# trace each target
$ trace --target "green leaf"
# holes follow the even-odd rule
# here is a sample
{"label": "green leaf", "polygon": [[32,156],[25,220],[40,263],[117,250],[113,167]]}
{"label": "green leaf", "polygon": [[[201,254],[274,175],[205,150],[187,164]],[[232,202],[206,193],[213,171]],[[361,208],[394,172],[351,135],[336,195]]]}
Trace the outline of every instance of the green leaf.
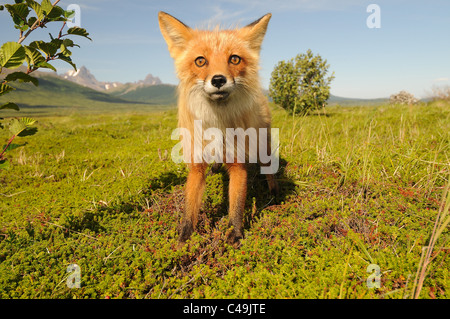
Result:
{"label": "green leaf", "polygon": [[28,5],[30,7],[35,11],[38,18],[38,19],[42,21],[44,17],[44,13],[40,4],[33,0],[26,0],[26,2]]}
{"label": "green leaf", "polygon": [[12,134],[16,136],[18,135],[25,130],[35,123],[35,120],[30,118],[21,118],[19,119],[13,119],[10,124],[9,129]]}
{"label": "green leaf", "polygon": [[92,41],[92,40],[88,35],[90,34],[83,28],[77,27],[73,27],[68,29],[67,33],[73,35],[77,35],[82,36]]}
{"label": "green leaf", "polygon": [[68,20],[64,17],[55,17],[57,18],[52,18],[50,21],[64,22]]}
{"label": "green leaf", "polygon": [[0,105],[0,110],[3,109],[11,109],[19,111],[20,109],[18,105],[14,103],[10,102],[2,105]]}
{"label": "green leaf", "polygon": [[43,52],[48,57],[53,57],[56,53],[58,49],[59,45],[55,45],[54,43],[50,42],[48,43],[41,40],[37,41],[34,41],[30,43],[30,46]]}
{"label": "green leaf", "polygon": [[18,80],[21,82],[30,82],[34,84],[36,86],[38,86],[38,79],[33,77],[28,74],[21,72],[16,72],[8,74],[5,78],[5,80],[9,82]]}
{"label": "green leaf", "polygon": [[57,69],[53,66],[47,62],[44,61],[39,63],[35,66],[42,68],[47,68],[52,70],[56,72],[57,72]]}
{"label": "green leaf", "polygon": [[29,46],[24,46],[25,51],[26,55],[26,61],[29,67],[34,66],[40,63],[45,61],[45,59],[41,53],[36,48]]}
{"label": "green leaf", "polygon": [[5,152],[13,150],[18,148],[21,147],[25,146],[28,143],[23,143],[25,144],[10,144],[6,149],[6,145],[3,145],[2,150],[5,150]]}
{"label": "green leaf", "polygon": [[25,59],[25,50],[22,45],[16,42],[5,42],[0,49],[0,66],[7,68],[13,69],[18,67],[22,65]]}
{"label": "green leaf", "polygon": [[59,59],[69,64],[73,67],[75,71],[77,70],[76,65],[73,63],[71,58],[70,57],[70,56],[63,55],[61,52],[59,55],[58,53],[58,59]]}
{"label": "green leaf", "polygon": [[14,88],[4,83],[0,83],[0,95],[2,95],[8,93],[13,90],[15,90]]}
{"label": "green leaf", "polygon": [[63,45],[63,40],[61,39],[56,38],[56,39],[54,38],[47,44],[53,47],[57,50],[61,45],[62,43]]}
{"label": "green leaf", "polygon": [[36,121],[35,119],[24,117],[25,118],[21,118],[20,121],[22,122],[28,127],[34,124]]}
{"label": "green leaf", "polygon": [[75,47],[80,47],[80,46],[76,44],[70,39],[63,39],[63,43],[65,46],[66,47],[72,47],[77,46]]}
{"label": "green leaf", "polygon": [[49,13],[52,10],[53,6],[50,1],[51,0],[43,0],[41,3],[41,7],[45,14]]}
{"label": "green leaf", "polygon": [[62,21],[60,20],[57,19],[61,17],[61,15],[64,19],[63,21],[65,21],[64,14],[64,10],[61,7],[57,6],[53,6],[51,10],[47,12],[46,16],[49,20],[53,21]]}
{"label": "green leaf", "polygon": [[10,124],[9,129],[14,136],[16,136],[21,132],[27,128],[27,126],[21,121],[17,119],[13,119]]}
{"label": "green leaf", "polygon": [[33,25],[38,19],[35,17],[30,17],[28,20],[27,24],[29,27],[33,26]]}
{"label": "green leaf", "polygon": [[18,134],[18,136],[22,137],[29,136],[36,134],[38,130],[36,127],[27,127],[27,128]]}
{"label": "green leaf", "polygon": [[75,10],[70,10],[72,11],[66,11],[64,12],[64,16],[69,19],[70,19],[74,18],[75,12]]}
{"label": "green leaf", "polygon": [[[71,56],[72,53],[71,52],[67,47],[69,46],[73,46],[73,41],[72,41],[69,39],[64,39],[64,40],[60,40],[60,51],[61,51],[60,55],[63,55],[68,57]],[[68,41],[64,41],[66,40],[70,40]]]}
{"label": "green leaf", "polygon": [[21,22],[26,22],[26,19],[30,11],[27,4],[19,3],[17,3],[12,5],[8,4],[5,5],[13,20],[16,25],[20,25]]}
{"label": "green leaf", "polygon": [[64,55],[62,56],[70,57],[72,54],[73,53],[69,50],[63,45],[61,45],[61,54],[60,52],[59,56]]}
{"label": "green leaf", "polygon": [[26,23],[25,25],[25,22],[21,21],[19,25],[15,25],[14,28],[15,28],[22,31],[22,32],[26,31],[29,27]]}

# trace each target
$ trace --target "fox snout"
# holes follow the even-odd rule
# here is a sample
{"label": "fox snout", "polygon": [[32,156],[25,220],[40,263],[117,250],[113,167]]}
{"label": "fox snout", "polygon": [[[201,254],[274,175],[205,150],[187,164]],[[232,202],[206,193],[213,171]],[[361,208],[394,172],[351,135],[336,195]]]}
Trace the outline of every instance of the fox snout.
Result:
{"label": "fox snout", "polygon": [[219,89],[227,83],[227,80],[225,76],[221,75],[214,75],[211,80],[211,84],[218,89]]}
{"label": "fox snout", "polygon": [[203,90],[211,100],[216,101],[225,101],[230,95],[234,89],[234,80],[229,80],[225,75],[219,74],[215,74],[210,79],[206,79],[203,84]]}

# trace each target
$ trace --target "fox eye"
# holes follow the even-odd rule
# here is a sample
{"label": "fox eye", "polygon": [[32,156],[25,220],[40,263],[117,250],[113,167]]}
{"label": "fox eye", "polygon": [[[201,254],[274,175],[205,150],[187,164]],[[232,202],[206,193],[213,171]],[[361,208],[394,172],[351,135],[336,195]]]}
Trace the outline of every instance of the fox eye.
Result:
{"label": "fox eye", "polygon": [[195,59],[195,63],[198,67],[202,67],[206,64],[207,60],[204,57],[200,56]]}
{"label": "fox eye", "polygon": [[232,55],[230,58],[229,62],[235,65],[237,65],[241,62],[241,58],[240,57],[236,55]]}

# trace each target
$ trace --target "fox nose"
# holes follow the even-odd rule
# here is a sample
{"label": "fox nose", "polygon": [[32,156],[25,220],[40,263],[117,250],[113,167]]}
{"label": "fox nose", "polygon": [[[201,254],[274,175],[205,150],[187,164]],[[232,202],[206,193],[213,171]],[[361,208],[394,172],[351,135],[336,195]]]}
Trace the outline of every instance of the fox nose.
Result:
{"label": "fox nose", "polygon": [[218,89],[219,89],[224,85],[226,84],[227,80],[225,76],[221,75],[214,75],[211,80],[211,84]]}

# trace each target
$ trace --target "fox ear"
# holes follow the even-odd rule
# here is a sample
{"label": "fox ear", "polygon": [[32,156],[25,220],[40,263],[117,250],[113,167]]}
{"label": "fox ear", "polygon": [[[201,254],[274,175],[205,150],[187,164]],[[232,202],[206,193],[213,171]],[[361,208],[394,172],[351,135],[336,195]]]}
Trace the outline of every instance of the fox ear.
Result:
{"label": "fox ear", "polygon": [[271,17],[271,13],[268,13],[259,19],[249,24],[243,28],[245,38],[249,41],[250,45],[254,50],[259,51],[261,47],[262,42],[267,29],[268,24]]}
{"label": "fox ear", "polygon": [[177,19],[170,15],[166,13],[161,11],[158,15],[159,24],[161,32],[163,36],[167,43],[169,51],[173,57],[176,56],[179,51],[182,50],[185,45],[192,37],[192,29]]}

